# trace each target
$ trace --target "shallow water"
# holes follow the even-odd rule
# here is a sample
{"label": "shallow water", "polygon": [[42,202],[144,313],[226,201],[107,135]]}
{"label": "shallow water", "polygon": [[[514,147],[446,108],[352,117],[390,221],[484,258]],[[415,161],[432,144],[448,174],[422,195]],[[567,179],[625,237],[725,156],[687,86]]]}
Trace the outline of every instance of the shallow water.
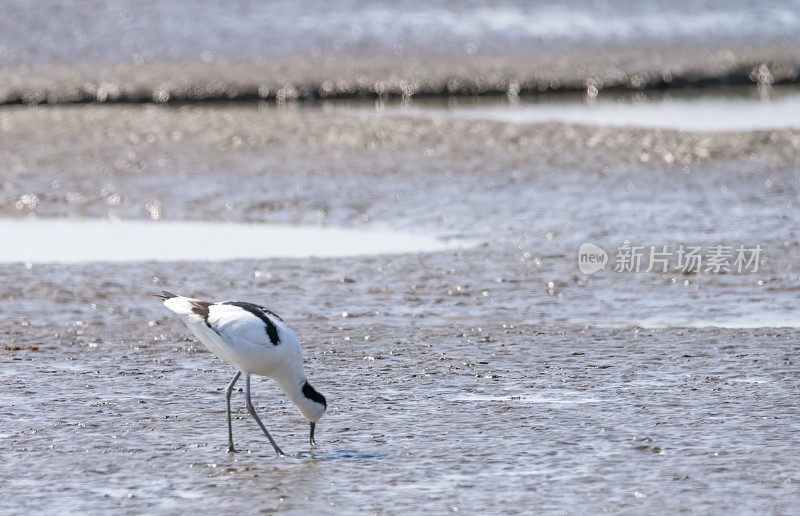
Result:
{"label": "shallow water", "polygon": [[[242,105],[174,108],[101,106],[16,108],[0,110],[0,155],[7,164],[0,187],[0,210],[4,217],[143,220],[158,206],[161,220],[277,224],[320,224],[368,231],[378,226],[474,241],[475,247],[391,255],[166,262],[0,264],[2,458],[0,511],[74,511],[330,511],[393,512],[470,510],[484,512],[797,512],[798,497],[798,311],[798,131],[684,132],[645,128],[526,124],[353,114],[287,106]],[[331,403],[317,430],[318,449],[307,447],[307,425],[269,380],[254,382],[255,405],[288,457],[279,460],[246,413],[241,392],[234,396],[234,436],[241,453],[227,455],[223,389],[234,372],[189,338],[189,332],[150,295],[163,289],[214,299],[240,299],[266,304],[298,329],[310,379]],[[762,246],[758,271],[733,272],[634,271],[581,273],[577,254],[581,243],[592,242],[614,254],[626,240],[638,245]]]}
{"label": "shallow water", "polygon": [[489,99],[456,98],[445,101],[422,101],[401,103],[397,105],[379,102],[368,108],[362,107],[364,103],[332,103],[329,109],[382,114],[441,118],[478,119],[515,123],[559,122],[603,126],[628,126],[698,131],[721,131],[795,129],[800,128],[800,89],[790,86],[763,91],[760,97],[755,88],[742,89],[742,95],[736,95],[731,92],[721,95],[713,90],[689,93],[680,91],[667,93],[636,94],[624,96],[605,93],[595,97],[560,95]]}
{"label": "shallow water", "polygon": [[354,54],[366,52],[378,54],[439,53],[470,55],[480,51],[503,52],[515,47],[574,45],[673,43],[689,40],[696,45],[732,41],[773,42],[796,41],[800,23],[797,0],[759,5],[744,1],[726,2],[706,2],[647,0],[632,5],[614,0],[589,3],[570,0],[555,4],[509,0],[498,2],[471,1],[466,3],[438,1],[365,2],[356,0],[333,2],[311,1],[300,4],[285,0],[265,4],[251,0],[211,1],[198,4],[184,0],[166,3],[156,1],[107,3],[92,0],[76,6],[64,0],[12,0],[6,7],[6,15],[0,21],[0,58],[5,62],[31,64],[46,62],[119,62],[140,63],[155,60],[214,60],[268,58],[283,54],[297,55]]}
{"label": "shallow water", "polygon": [[5,237],[0,247],[0,262],[24,262],[28,264],[145,261],[230,260],[234,259],[319,257],[323,258],[364,255],[429,252],[458,247],[467,243],[441,241],[433,236],[378,229],[363,230],[308,226],[195,222],[180,221],[166,222],[157,220],[160,216],[158,204],[149,204],[152,221],[36,219],[0,219],[0,233]]}

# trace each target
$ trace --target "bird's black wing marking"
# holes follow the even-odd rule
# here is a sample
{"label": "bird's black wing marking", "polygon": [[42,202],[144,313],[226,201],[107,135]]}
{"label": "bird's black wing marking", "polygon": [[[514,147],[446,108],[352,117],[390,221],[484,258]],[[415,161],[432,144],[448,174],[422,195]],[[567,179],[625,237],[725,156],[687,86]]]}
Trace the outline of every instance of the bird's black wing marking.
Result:
{"label": "bird's black wing marking", "polygon": [[260,305],[253,305],[255,306],[260,310],[276,318],[281,321],[283,321],[283,319],[275,313],[269,309]]}
{"label": "bird's black wing marking", "polygon": [[193,313],[202,317],[206,325],[213,330],[208,320],[209,314],[209,307],[212,303],[207,302],[203,301],[190,301],[191,306],[191,310]]}
{"label": "bird's black wing marking", "polygon": [[276,345],[280,344],[280,340],[276,326],[270,318],[270,315],[275,317],[282,321],[281,318],[269,310],[261,306],[252,303],[244,302],[228,301],[219,304],[235,306],[247,311],[254,315],[264,322],[267,334],[272,344]]}

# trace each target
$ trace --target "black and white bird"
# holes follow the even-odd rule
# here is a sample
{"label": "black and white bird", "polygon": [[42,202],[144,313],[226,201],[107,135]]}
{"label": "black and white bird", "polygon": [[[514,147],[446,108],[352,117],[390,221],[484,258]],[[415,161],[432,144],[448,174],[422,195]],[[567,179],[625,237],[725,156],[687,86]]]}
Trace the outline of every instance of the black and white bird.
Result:
{"label": "black and white bird", "polygon": [[233,388],[241,375],[245,374],[246,388],[246,407],[279,455],[283,453],[254,410],[250,394],[250,378],[252,374],[266,376],[276,381],[284,392],[310,423],[310,444],[315,445],[314,435],[316,422],[322,417],[327,407],[326,399],[310,385],[304,373],[299,340],[292,328],[273,312],[256,304],[232,301],[212,303],[163,291],[161,295],[165,306],[179,316],[197,338],[216,356],[234,366],[238,371],[225,390],[227,409],[229,452],[235,452],[232,435],[230,400]]}

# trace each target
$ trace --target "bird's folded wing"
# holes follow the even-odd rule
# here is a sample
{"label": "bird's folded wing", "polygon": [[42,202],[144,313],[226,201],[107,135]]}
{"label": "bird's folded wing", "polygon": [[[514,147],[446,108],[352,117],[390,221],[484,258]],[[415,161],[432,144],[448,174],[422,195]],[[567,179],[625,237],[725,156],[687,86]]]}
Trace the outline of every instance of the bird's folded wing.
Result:
{"label": "bird's folded wing", "polygon": [[244,341],[256,345],[270,346],[272,343],[268,335],[266,324],[257,316],[239,307],[225,304],[214,304],[209,307],[208,324],[226,343],[233,344]]}

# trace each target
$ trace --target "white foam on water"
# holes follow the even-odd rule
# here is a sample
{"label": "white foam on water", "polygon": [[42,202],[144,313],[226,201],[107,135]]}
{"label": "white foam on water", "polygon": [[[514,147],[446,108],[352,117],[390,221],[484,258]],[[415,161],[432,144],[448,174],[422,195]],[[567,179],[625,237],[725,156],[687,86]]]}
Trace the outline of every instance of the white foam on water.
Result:
{"label": "white foam on water", "polygon": [[713,97],[704,97],[634,102],[599,98],[592,102],[549,102],[513,104],[507,103],[492,105],[478,103],[474,105],[459,105],[449,108],[420,106],[410,107],[386,107],[377,112],[386,114],[433,118],[478,119],[512,123],[533,123],[558,122],[606,126],[629,126],[697,131],[728,131],[782,129],[800,128],[800,93],[783,95],[775,99],[764,99]]}
{"label": "white foam on water", "polygon": [[47,219],[7,219],[0,219],[0,262],[64,263],[150,261],[215,261],[237,259],[318,257],[322,258],[380,254],[395,254],[439,251],[462,246],[463,242],[447,241],[428,235],[377,229],[347,229],[310,226],[172,221],[122,221]]}

